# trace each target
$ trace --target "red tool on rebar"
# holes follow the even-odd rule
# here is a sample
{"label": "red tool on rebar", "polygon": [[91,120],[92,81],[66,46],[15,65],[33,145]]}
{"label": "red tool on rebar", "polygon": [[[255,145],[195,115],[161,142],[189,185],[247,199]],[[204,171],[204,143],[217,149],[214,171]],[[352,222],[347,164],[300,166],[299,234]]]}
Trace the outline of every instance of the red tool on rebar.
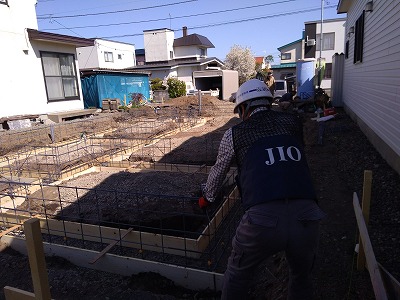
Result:
{"label": "red tool on rebar", "polygon": [[203,209],[207,207],[207,206],[211,203],[204,198],[205,197],[200,197],[198,201],[199,207]]}

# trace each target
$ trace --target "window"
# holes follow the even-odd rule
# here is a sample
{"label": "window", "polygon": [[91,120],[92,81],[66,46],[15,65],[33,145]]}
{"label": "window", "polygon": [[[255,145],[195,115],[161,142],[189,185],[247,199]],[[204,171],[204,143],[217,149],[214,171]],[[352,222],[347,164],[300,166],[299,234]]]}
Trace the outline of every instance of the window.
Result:
{"label": "window", "polygon": [[75,58],[73,54],[69,54],[45,52],[41,52],[41,56],[48,101],[73,100],[79,99],[78,88],[78,84],[75,66]]}
{"label": "window", "polygon": [[281,56],[281,60],[290,60],[291,58],[291,53],[282,53]]}
{"label": "window", "polygon": [[104,58],[106,62],[111,62],[115,61],[113,59],[113,52],[104,52]]}
{"label": "window", "polygon": [[122,55],[120,54],[118,54],[118,59],[122,60],[120,59],[122,59]]}
{"label": "window", "polygon": [[202,56],[206,56],[206,49],[200,49],[200,55]]}
{"label": "window", "polygon": [[170,51],[170,59],[173,59],[173,51]]}
{"label": "window", "polygon": [[0,4],[3,4],[8,6],[8,0],[0,0]]}
{"label": "window", "polygon": [[363,50],[364,30],[364,10],[362,14],[357,20],[355,26],[355,31],[354,52],[354,63],[362,62],[363,58]]}
{"label": "window", "polygon": [[332,77],[332,63],[326,63],[325,66],[324,77],[322,78],[327,79],[333,78]]}
{"label": "window", "polygon": [[347,59],[349,55],[349,40],[347,40],[345,46],[345,58]]}
{"label": "window", "polygon": [[[335,44],[335,33],[333,32],[331,33],[323,33],[322,39],[322,46],[323,44],[322,50],[334,50]],[[316,36],[316,51],[319,51],[320,49],[320,42],[321,42],[319,33]]]}

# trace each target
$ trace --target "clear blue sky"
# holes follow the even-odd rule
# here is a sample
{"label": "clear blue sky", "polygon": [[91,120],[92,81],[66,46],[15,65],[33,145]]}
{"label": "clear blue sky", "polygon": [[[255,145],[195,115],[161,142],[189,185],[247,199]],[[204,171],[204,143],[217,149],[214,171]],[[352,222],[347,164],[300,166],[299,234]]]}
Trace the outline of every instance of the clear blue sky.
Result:
{"label": "clear blue sky", "polygon": [[[144,48],[143,31],[162,28],[169,28],[175,31],[175,38],[182,37],[182,26],[188,26],[188,34],[196,33],[205,36],[216,46],[208,50],[208,55],[224,60],[234,44],[250,48],[255,56],[273,55],[275,63],[279,62],[278,52],[277,48],[301,38],[304,27],[304,22],[321,20],[321,0],[251,0],[247,1],[231,0],[167,0],[163,1],[133,0],[67,0],[38,0],[36,8],[38,19],[39,30],[56,33],[89,38],[96,37],[133,44],[137,49]],[[324,0],[323,19],[342,18],[346,15],[336,13],[337,0]]]}

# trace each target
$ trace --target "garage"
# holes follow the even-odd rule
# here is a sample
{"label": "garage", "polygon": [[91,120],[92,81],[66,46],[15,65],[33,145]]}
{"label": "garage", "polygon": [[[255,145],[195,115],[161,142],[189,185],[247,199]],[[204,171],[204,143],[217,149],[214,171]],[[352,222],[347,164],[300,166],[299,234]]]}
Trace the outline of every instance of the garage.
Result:
{"label": "garage", "polygon": [[205,91],[212,90],[219,90],[219,94],[218,98],[222,100],[228,100],[232,94],[236,92],[239,86],[238,72],[233,70],[207,70],[203,71],[193,71],[193,81],[195,86],[197,90]]}

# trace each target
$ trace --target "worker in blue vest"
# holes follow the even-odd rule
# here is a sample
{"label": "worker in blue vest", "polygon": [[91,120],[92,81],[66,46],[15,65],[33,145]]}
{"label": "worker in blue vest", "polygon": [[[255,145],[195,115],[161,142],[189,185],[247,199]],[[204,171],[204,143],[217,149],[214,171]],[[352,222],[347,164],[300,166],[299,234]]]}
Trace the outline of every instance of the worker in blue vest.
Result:
{"label": "worker in blue vest", "polygon": [[218,191],[221,186],[232,163],[235,159],[238,169],[237,184],[245,212],[238,226],[232,242],[232,250],[224,277],[222,299],[232,300],[237,299],[249,299],[248,292],[257,269],[266,259],[279,252],[284,251],[290,268],[288,295],[288,299],[313,299],[312,270],[317,250],[319,222],[325,215],[318,205],[303,147],[302,124],[297,115],[271,110],[272,95],[265,83],[257,79],[252,79],[241,85],[236,94],[234,113],[238,113],[242,122],[226,131],[220,143],[217,161],[210,171],[203,195],[199,200],[199,207],[205,208],[214,201]]}

